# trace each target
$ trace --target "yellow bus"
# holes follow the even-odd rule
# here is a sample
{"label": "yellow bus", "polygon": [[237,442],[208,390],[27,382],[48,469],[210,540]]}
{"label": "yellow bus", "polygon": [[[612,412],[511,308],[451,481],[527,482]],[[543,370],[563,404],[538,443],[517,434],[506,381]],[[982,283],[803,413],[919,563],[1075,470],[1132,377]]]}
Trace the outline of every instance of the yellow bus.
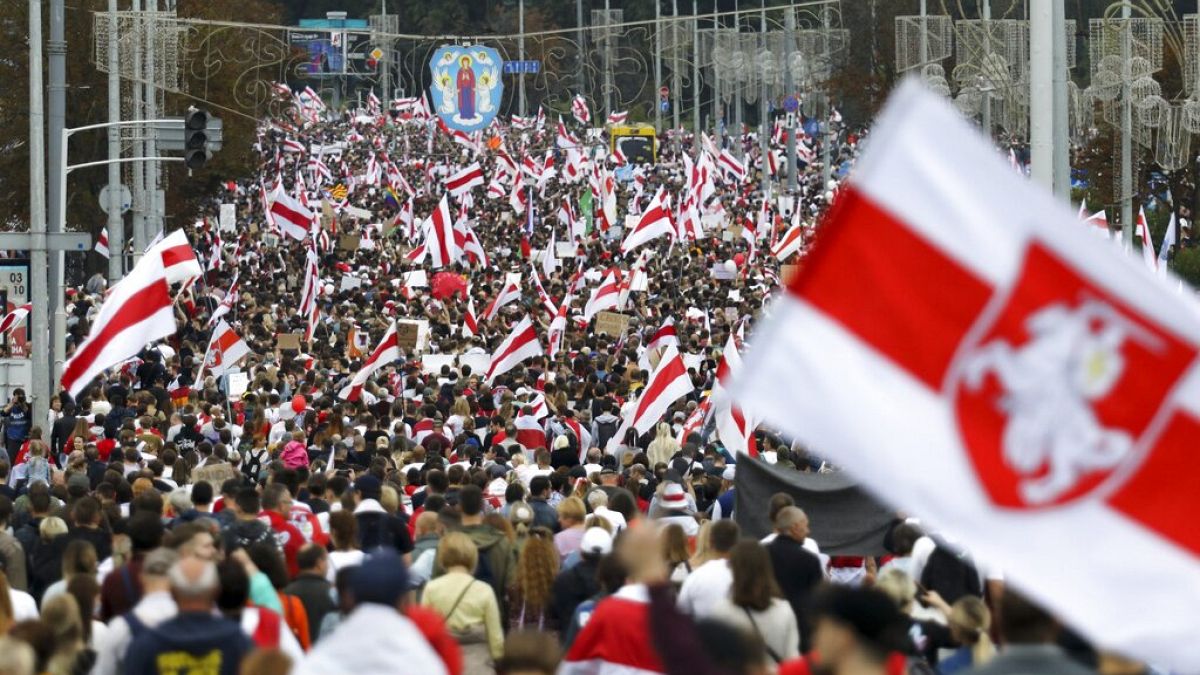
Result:
{"label": "yellow bus", "polygon": [[618,147],[629,162],[634,164],[651,163],[657,162],[657,140],[654,127],[650,125],[630,125],[628,126],[613,126],[610,130],[610,153],[614,153]]}

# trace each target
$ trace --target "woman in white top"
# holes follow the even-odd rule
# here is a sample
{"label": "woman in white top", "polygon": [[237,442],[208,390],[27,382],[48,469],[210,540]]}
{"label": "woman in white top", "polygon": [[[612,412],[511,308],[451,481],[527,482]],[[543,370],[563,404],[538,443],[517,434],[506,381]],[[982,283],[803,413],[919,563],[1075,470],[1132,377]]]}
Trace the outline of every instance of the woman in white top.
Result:
{"label": "woman in white top", "polygon": [[345,510],[330,513],[329,521],[330,535],[334,548],[329,554],[329,564],[326,576],[330,583],[335,583],[337,571],[347,567],[361,565],[364,558],[364,552],[357,547],[357,522],[352,512]]}
{"label": "woman in white top", "polygon": [[716,602],[709,617],[725,621],[757,635],[763,640],[768,654],[776,664],[799,656],[800,636],[796,617],[789,603],[782,599],[767,549],[756,541],[742,541],[731,550],[729,565],[733,580],[729,597]]}

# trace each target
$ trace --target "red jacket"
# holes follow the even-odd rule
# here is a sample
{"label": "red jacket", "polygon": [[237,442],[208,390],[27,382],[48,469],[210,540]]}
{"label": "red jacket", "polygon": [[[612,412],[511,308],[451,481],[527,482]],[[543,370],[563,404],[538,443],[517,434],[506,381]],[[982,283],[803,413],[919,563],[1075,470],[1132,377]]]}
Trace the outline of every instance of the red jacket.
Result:
{"label": "red jacket", "polygon": [[298,574],[297,553],[305,543],[305,538],[301,531],[292,524],[283,516],[273,511],[265,510],[257,514],[260,520],[266,520],[275,534],[276,540],[284,554],[288,572],[289,578],[295,578]]}

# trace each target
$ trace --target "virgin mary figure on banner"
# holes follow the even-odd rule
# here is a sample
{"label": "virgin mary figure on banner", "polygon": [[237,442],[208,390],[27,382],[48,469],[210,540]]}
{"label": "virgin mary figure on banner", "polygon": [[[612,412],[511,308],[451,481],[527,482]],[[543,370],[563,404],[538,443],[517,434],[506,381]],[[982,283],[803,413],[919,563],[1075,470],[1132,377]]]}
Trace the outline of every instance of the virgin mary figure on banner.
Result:
{"label": "virgin mary figure on banner", "polygon": [[503,91],[501,76],[502,60],[495,49],[486,47],[447,45],[436,50],[430,63],[432,80],[430,92],[435,112],[448,128],[471,132],[487,127],[497,114]]}

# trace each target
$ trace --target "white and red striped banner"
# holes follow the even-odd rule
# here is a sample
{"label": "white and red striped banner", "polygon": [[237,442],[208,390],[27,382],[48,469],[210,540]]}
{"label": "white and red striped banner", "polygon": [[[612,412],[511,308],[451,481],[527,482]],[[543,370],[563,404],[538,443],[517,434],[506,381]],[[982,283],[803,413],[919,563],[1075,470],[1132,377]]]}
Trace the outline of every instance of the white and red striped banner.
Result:
{"label": "white and red striped banner", "polygon": [[522,320],[516,323],[510,333],[494,351],[484,380],[490,383],[498,376],[510,370],[526,359],[541,355],[544,353],[538,340],[534,324],[527,314]]}

